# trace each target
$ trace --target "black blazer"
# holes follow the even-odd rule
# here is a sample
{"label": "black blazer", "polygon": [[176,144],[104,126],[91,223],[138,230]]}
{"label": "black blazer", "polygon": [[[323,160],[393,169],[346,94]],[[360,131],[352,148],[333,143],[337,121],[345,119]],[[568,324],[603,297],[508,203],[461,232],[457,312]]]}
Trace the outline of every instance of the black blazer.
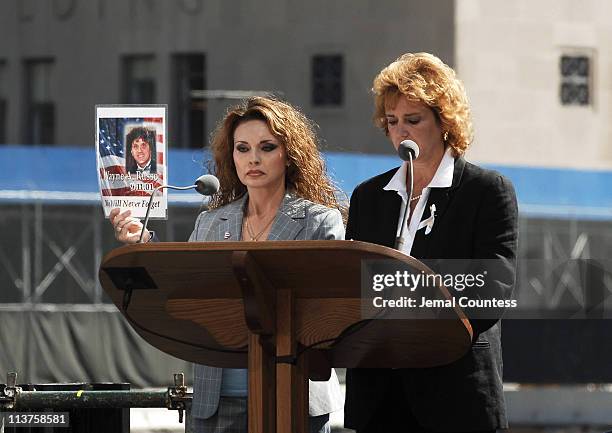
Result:
{"label": "black blazer", "polygon": [[[515,279],[518,226],[518,211],[514,189],[509,181],[497,172],[483,169],[457,157],[455,161],[452,185],[447,188],[432,188],[422,219],[429,217],[430,205],[435,204],[437,210],[434,225],[430,234],[424,235],[425,229],[417,231],[411,252],[412,256],[418,259],[496,259],[495,282],[486,285],[486,293],[477,293],[475,297],[506,299],[510,298]],[[466,310],[474,329],[474,342],[470,351],[459,360],[445,366],[423,369],[403,369],[399,371],[410,408],[396,408],[401,411],[411,409],[420,425],[435,431],[467,431],[490,430],[507,427],[502,386],[502,368],[500,326],[497,319],[476,319]],[[352,194],[346,233],[346,238],[393,247],[397,229],[401,200],[397,192],[383,190],[398,169],[396,168],[366,181],[358,186]],[[389,370],[371,369],[348,369],[347,374],[345,416],[345,427],[360,429],[365,427],[377,409],[376,404],[387,393],[392,381]]]}

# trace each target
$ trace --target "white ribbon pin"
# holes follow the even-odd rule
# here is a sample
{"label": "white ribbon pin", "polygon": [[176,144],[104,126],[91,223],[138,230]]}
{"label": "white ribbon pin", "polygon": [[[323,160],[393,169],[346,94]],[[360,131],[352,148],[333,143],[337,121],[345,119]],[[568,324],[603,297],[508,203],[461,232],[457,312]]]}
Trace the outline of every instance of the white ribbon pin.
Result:
{"label": "white ribbon pin", "polygon": [[419,230],[425,227],[425,235],[428,235],[431,231],[435,222],[435,217],[436,207],[433,203],[430,207],[430,217],[426,219],[421,221],[419,225],[417,230]]}

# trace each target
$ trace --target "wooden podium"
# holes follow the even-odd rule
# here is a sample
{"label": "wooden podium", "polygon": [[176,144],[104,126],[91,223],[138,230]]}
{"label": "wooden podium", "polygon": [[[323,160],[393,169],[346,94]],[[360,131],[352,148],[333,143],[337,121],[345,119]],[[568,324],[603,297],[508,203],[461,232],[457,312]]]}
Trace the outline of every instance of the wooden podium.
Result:
{"label": "wooden podium", "polygon": [[[472,330],[467,318],[458,307],[445,312],[444,319],[427,318],[374,320],[363,316],[361,283],[362,260],[396,259],[417,272],[433,273],[417,260],[391,248],[357,241],[269,241],[261,242],[149,243],[118,247],[104,257],[99,274],[101,284],[136,332],[155,347],[178,358],[207,365],[231,368],[249,368],[248,419],[250,433],[306,433],[308,410],[308,377],[323,379],[332,367],[399,368],[431,367],[452,362],[467,352],[471,344]],[[449,299],[450,295],[444,287],[436,287],[438,297]]]}

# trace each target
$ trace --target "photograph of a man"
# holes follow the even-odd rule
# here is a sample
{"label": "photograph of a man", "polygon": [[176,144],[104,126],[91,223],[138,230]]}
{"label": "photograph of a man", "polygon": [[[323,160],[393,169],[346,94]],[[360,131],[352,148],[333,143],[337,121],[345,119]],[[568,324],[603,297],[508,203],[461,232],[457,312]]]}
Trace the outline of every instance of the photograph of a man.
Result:
{"label": "photograph of a man", "polygon": [[136,127],[129,132],[126,137],[126,171],[129,173],[156,173],[156,130],[142,127]]}

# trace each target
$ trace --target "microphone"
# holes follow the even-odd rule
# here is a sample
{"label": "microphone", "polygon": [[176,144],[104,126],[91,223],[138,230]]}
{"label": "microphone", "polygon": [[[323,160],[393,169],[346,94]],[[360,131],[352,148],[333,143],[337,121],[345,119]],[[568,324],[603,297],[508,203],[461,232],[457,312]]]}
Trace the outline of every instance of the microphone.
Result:
{"label": "microphone", "polygon": [[[195,183],[195,187],[196,191],[203,195],[209,196],[215,194],[220,189],[220,184],[218,178],[213,175],[208,174],[200,176],[196,179]],[[194,186],[187,187],[183,187],[186,189],[190,188],[194,188]]]}
{"label": "microphone", "polygon": [[194,189],[199,193],[203,195],[208,196],[215,194],[219,190],[220,186],[218,178],[213,175],[207,174],[197,178],[193,185],[183,187],[179,187],[170,185],[161,185],[154,189],[150,197],[144,222],[142,231],[139,239],[139,243],[143,243],[143,239],[144,233],[147,227],[150,212],[154,195],[158,191],[165,188],[177,190],[183,190]]}
{"label": "microphone", "polygon": [[400,143],[397,151],[400,158],[405,161],[409,161],[412,155],[412,160],[416,160],[420,153],[419,147],[415,141],[411,140],[405,140]]}
{"label": "microphone", "polygon": [[408,200],[405,205],[402,223],[399,234],[395,242],[395,248],[401,251],[404,242],[403,237],[403,233],[410,210],[410,205],[412,201],[413,189],[414,186],[413,181],[413,161],[418,158],[420,151],[419,146],[412,140],[403,140],[399,145],[397,151],[399,157],[403,160],[408,162],[409,168],[408,174],[410,185]]}

